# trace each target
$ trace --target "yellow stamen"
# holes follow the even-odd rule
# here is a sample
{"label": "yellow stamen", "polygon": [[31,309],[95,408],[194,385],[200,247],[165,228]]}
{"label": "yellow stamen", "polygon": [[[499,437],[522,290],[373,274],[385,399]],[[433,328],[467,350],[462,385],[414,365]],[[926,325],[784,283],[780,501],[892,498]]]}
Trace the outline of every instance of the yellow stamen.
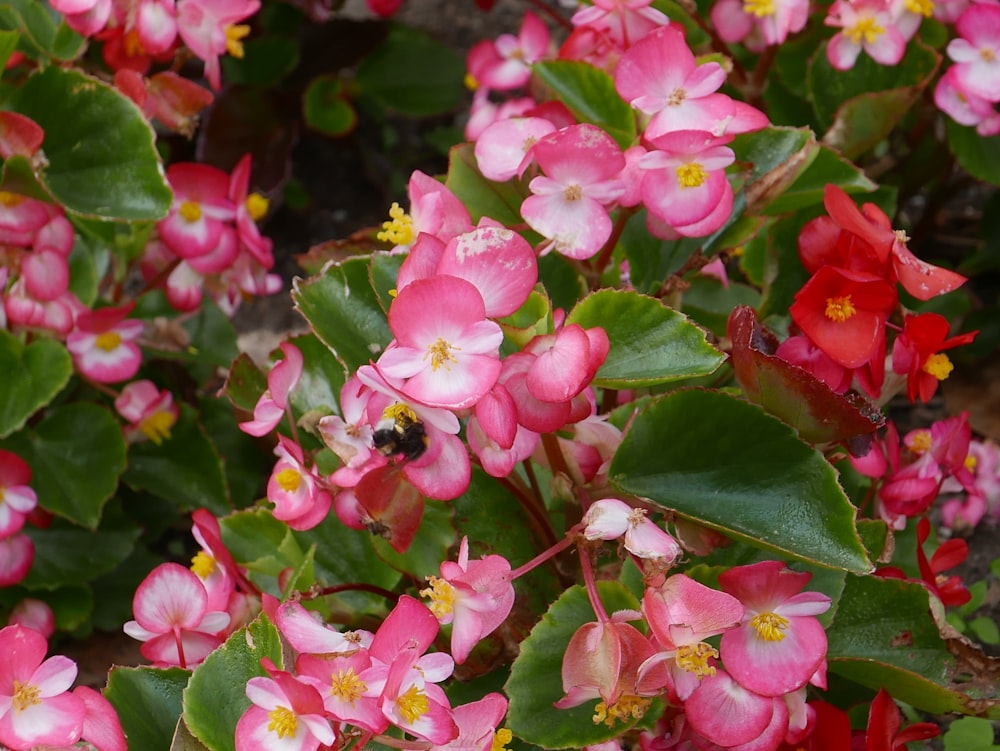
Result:
{"label": "yellow stamen", "polygon": [[397,402],[385,408],[382,414],[382,419],[391,419],[396,422],[406,422],[415,423],[419,421],[417,416],[413,409],[405,404]]}
{"label": "yellow stamen", "polygon": [[279,738],[283,738],[295,735],[297,730],[297,717],[291,710],[282,706],[280,706],[269,712],[268,716],[270,720],[267,729],[275,733]]}
{"label": "yellow stamen", "polygon": [[930,374],[940,381],[948,378],[954,367],[947,355],[940,353],[932,355],[926,360],[921,369],[925,372]]}
{"label": "yellow stamen", "polygon": [[495,732],[490,751],[510,751],[504,747],[512,741],[512,732],[508,729],[505,728],[501,729],[497,729]]}
{"label": "yellow stamen", "polygon": [[616,721],[628,721],[632,719],[641,719],[650,705],[650,700],[632,695],[624,695],[608,709],[605,702],[598,703],[595,708],[595,714],[592,719],[595,725],[603,722],[607,727],[613,727]]}
{"label": "yellow stamen", "polygon": [[[974,473],[976,469],[978,464],[978,460],[976,456],[972,454],[968,454],[963,463],[965,468],[970,472]],[[2,488],[0,488],[0,498],[2,498]]]}
{"label": "yellow stamen", "polygon": [[984,62],[993,62],[996,56],[996,52],[991,48],[985,47],[980,50],[979,55]]}
{"label": "yellow stamen", "polygon": [[105,332],[97,336],[95,340],[95,346],[102,350],[110,352],[120,346],[122,340],[120,335],[116,332],[112,331],[110,332]]}
{"label": "yellow stamen", "polygon": [[332,677],[331,688],[331,695],[335,696],[342,700],[347,702],[353,706],[356,700],[360,698],[368,688],[366,683],[358,677],[352,668],[345,672],[340,670],[336,675]]}
{"label": "yellow stamen", "polygon": [[784,632],[787,628],[789,624],[788,620],[782,616],[772,612],[766,612],[755,615],[750,621],[749,624],[756,632],[759,639],[771,642],[782,641],[786,635]]}
{"label": "yellow stamen", "polygon": [[425,694],[413,684],[409,689],[396,700],[397,705],[401,714],[407,722],[413,723],[429,711],[429,701]]}
{"label": "yellow stamen", "polygon": [[451,370],[447,362],[459,362],[451,353],[451,350],[459,350],[460,348],[453,346],[439,337],[435,343],[429,346],[424,358],[431,357],[431,365],[432,371],[436,371],[439,367],[444,366],[446,370]]}
{"label": "yellow stamen", "polygon": [[930,430],[926,429],[921,429],[910,434],[907,439],[907,444],[911,451],[917,454],[922,454],[931,448],[932,442],[932,436]]}
{"label": "yellow stamen", "polygon": [[467,72],[464,77],[463,82],[466,88],[471,91],[476,91],[479,87],[479,83],[476,79],[471,72]]}
{"label": "yellow stamen", "polygon": [[845,28],[844,32],[852,42],[854,44],[861,44],[862,37],[867,44],[873,44],[881,34],[885,33],[885,29],[879,25],[875,18],[871,17],[865,17],[858,20],[856,24],[850,28]]}
{"label": "yellow stamen", "polygon": [[431,587],[420,590],[419,594],[423,597],[431,598],[430,611],[440,620],[452,612],[455,599],[455,589],[448,581],[435,576],[426,577]]}
{"label": "yellow stamen", "polygon": [[299,472],[291,468],[286,468],[277,473],[275,480],[284,492],[289,492],[293,493],[297,491],[301,483],[302,477]]}
{"label": "yellow stamen", "polygon": [[147,436],[154,444],[159,445],[165,440],[169,439],[171,435],[171,429],[176,422],[176,416],[171,412],[164,410],[160,410],[146,418],[139,423],[139,427],[143,434]]}
{"label": "yellow stamen", "polygon": [[698,162],[691,162],[680,166],[676,168],[676,172],[679,184],[682,189],[692,188],[701,186],[707,178],[708,174]]}
{"label": "yellow stamen", "polygon": [[857,311],[851,299],[851,295],[827,298],[826,304],[825,315],[828,319],[838,323],[841,323],[846,321],[856,314]]}
{"label": "yellow stamen", "polygon": [[745,13],[761,18],[774,15],[776,8],[773,0],[744,0],[743,8]]}
{"label": "yellow stamen", "polygon": [[699,677],[704,677],[714,675],[716,671],[714,666],[708,665],[708,658],[719,658],[719,652],[705,641],[692,645],[686,645],[679,647],[675,658],[678,667]]}
{"label": "yellow stamen", "polygon": [[241,24],[233,24],[226,27],[225,31],[226,41],[226,48],[230,55],[236,58],[244,58],[244,49],[242,40],[249,35],[251,29],[249,25]]}
{"label": "yellow stamen", "polygon": [[248,213],[252,219],[256,222],[263,218],[267,213],[269,206],[269,200],[260,194],[255,192],[247,196],[244,203]]}
{"label": "yellow stamen", "polygon": [[564,193],[564,197],[567,202],[573,202],[579,200],[583,197],[583,191],[581,186],[577,185],[570,185],[565,188]]}
{"label": "yellow stamen", "polygon": [[23,683],[15,679],[13,682],[14,693],[11,701],[14,709],[18,712],[24,711],[26,709],[41,702],[40,697],[40,691],[38,687],[27,682]]}
{"label": "yellow stamen", "polygon": [[143,46],[136,30],[132,30],[123,36],[123,45],[125,52],[128,57],[137,57],[144,56],[146,52]]}
{"label": "yellow stamen", "polygon": [[921,15],[925,17],[929,17],[933,15],[934,8],[934,4],[933,0],[905,0],[904,4],[907,9],[914,13]]}
{"label": "yellow stamen", "polygon": [[185,200],[180,205],[178,212],[183,218],[189,222],[195,222],[201,219],[202,214],[201,209],[199,204],[195,202]]}
{"label": "yellow stamen", "polygon": [[216,567],[216,561],[214,557],[204,551],[199,551],[191,560],[190,570],[197,575],[200,579],[205,580],[212,574]]}
{"label": "yellow stamen", "polygon": [[6,207],[11,208],[16,207],[25,200],[25,196],[7,191],[0,191],[0,204]]}
{"label": "yellow stamen", "polygon": [[389,242],[395,245],[408,245],[414,241],[414,234],[411,217],[400,207],[398,203],[394,202],[389,211],[390,219],[382,224],[383,230],[376,235],[377,239],[384,242]]}

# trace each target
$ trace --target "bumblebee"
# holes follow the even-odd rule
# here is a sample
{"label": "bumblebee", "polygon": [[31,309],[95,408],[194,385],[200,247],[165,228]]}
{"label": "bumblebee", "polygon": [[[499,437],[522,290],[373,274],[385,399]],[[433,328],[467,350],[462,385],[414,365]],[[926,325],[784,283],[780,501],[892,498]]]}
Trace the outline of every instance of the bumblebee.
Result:
{"label": "bumblebee", "polygon": [[400,403],[395,403],[384,410],[382,418],[376,425],[373,434],[373,446],[385,456],[401,455],[404,459],[411,460],[419,458],[426,450],[428,440],[424,426],[410,407]]}

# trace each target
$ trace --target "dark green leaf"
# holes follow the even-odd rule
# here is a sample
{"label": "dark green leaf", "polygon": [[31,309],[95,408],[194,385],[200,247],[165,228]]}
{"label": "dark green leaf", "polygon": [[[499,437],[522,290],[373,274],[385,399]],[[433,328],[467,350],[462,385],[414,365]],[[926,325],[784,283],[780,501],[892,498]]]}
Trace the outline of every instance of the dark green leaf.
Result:
{"label": "dark green leaf", "polygon": [[36,58],[50,57],[63,61],[69,61],[75,58],[83,51],[85,44],[84,38],[66,26],[57,14],[53,13],[46,5],[26,0],[5,0],[0,10],[0,27],[19,31],[21,48],[30,56]]}
{"label": "dark green leaf", "polygon": [[520,215],[520,206],[526,195],[526,190],[514,182],[498,183],[488,180],[479,171],[472,144],[462,144],[451,149],[449,156],[449,166],[445,185],[457,196],[469,212],[472,222],[477,223],[481,217],[487,216],[507,226],[516,226],[523,221]]}
{"label": "dark green leaf", "polygon": [[77,528],[51,528],[42,530],[31,527],[26,530],[35,544],[35,559],[31,569],[23,582],[24,587],[35,589],[53,589],[60,586],[82,585],[112,570],[128,557],[141,533],[138,528],[118,531],[89,531]]}
{"label": "dark green leaf", "polygon": [[267,376],[247,353],[241,353],[230,366],[223,392],[235,407],[247,412],[252,413],[260,397],[267,388]]}
{"label": "dark green leaf", "polygon": [[115,708],[128,739],[130,751],[169,751],[177,722],[182,710],[181,696],[190,676],[189,671],[173,668],[163,670],[146,667],[132,668],[116,667],[111,670],[105,695]]}
{"label": "dark green leaf", "polygon": [[244,54],[242,58],[237,58],[227,55],[222,58],[223,78],[227,84],[247,84],[259,86],[274,86],[297,66],[299,61],[299,46],[294,38],[275,35],[267,35],[243,41]]}
{"label": "dark green leaf", "polygon": [[873,191],[877,186],[858,167],[826,146],[820,146],[818,154],[803,172],[774,200],[767,205],[766,213],[773,214],[786,213],[822,203],[824,187],[828,184],[835,184],[849,193]]}
{"label": "dark green leaf", "polygon": [[617,94],[612,77],[602,70],[584,62],[568,60],[551,60],[537,63],[533,66],[534,73],[577,117],[580,121],[597,125],[611,135],[623,150],[632,145],[636,137],[635,116],[630,106]]}
{"label": "dark green leaf", "polygon": [[322,76],[312,80],[306,90],[303,100],[303,112],[307,125],[327,135],[336,137],[346,135],[352,132],[357,123],[358,115],[345,93],[343,83],[339,78]]}
{"label": "dark green leaf", "polygon": [[646,211],[641,211],[629,218],[619,242],[619,247],[623,249],[629,264],[630,280],[635,289],[644,294],[653,294],[659,291],[666,279],[678,271],[701,244],[701,238],[682,238],[675,240],[662,240],[653,236],[646,227]]}
{"label": "dark green leaf", "polygon": [[609,472],[615,484],[624,490],[646,498],[685,517],[752,544],[819,565],[857,572],[868,572],[872,568],[854,525],[856,512],[837,483],[836,472],[820,453],[800,441],[789,427],[750,404],[720,392],[688,390],[665,394],[637,415],[616,454]]}
{"label": "dark green leaf", "polygon": [[985,138],[979,135],[973,127],[962,126],[948,117],[947,122],[948,145],[955,158],[963,168],[975,177],[995,185],[1000,185],[1000,135]]}
{"label": "dark green leaf", "polygon": [[290,339],[291,343],[298,347],[303,355],[304,362],[302,375],[297,385],[291,394],[291,402],[296,413],[301,414],[316,408],[324,413],[337,413],[341,389],[346,379],[344,368],[330,349],[314,335],[306,334]]}
{"label": "dark green leaf", "polygon": [[48,339],[38,339],[26,346],[8,331],[0,330],[0,373],[4,374],[0,384],[0,438],[5,437],[22,427],[30,416],[50,402],[68,382],[73,372],[72,361],[68,352],[61,343]]}

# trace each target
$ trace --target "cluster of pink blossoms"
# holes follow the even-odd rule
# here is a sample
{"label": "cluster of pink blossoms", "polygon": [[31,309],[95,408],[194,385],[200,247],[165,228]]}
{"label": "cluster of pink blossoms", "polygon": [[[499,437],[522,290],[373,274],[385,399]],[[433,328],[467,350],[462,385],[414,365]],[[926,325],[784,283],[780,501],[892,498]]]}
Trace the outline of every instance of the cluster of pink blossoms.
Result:
{"label": "cluster of pink blossoms", "polygon": [[26,521],[37,505],[37,495],[30,485],[32,472],[30,467],[20,456],[0,448],[0,586],[8,587],[18,583],[26,576],[33,562],[35,549],[32,541],[22,530]]}
{"label": "cluster of pink blossoms", "polygon": [[962,125],[975,126],[979,135],[986,137],[1000,134],[1000,116],[995,107],[1000,100],[1000,4],[989,2],[977,2],[969,5],[956,21],[956,30],[959,36],[948,44],[947,53],[953,62],[938,82],[934,92],[934,100],[938,107]]}
{"label": "cluster of pink blossoms", "polygon": [[623,217],[645,207],[649,232],[660,238],[707,236],[724,225],[732,213],[734,194],[725,171],[736,159],[729,145],[735,135],[764,128],[768,120],[761,112],[718,91],[727,77],[719,62],[698,62],[685,40],[684,32],[644,0],[637,2],[597,2],[573,15],[574,32],[558,52],[558,59],[583,60],[612,72],[617,94],[635,110],[640,126],[638,140],[624,149],[596,125],[579,124],[565,106],[554,102],[537,103],[527,96],[493,102],[492,92],[504,96],[528,84],[533,63],[556,57],[550,50],[549,32],[539,19],[528,12],[520,33],[477,45],[468,55],[468,69],[478,88],[465,136],[475,141],[475,153],[481,174],[494,181],[531,177],[520,211],[528,225],[543,237],[542,254],[553,250],[572,259],[587,259],[597,255],[613,235],[613,211]]}

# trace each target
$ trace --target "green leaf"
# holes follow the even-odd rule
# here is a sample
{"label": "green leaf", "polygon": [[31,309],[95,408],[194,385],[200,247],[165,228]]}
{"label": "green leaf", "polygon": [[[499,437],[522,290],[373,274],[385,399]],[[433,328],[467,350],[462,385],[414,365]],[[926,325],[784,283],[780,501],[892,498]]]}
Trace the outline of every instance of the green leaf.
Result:
{"label": "green leaf", "polygon": [[284,569],[296,569],[302,562],[305,556],[301,547],[286,524],[273,518],[270,510],[263,508],[252,508],[220,519],[223,540],[237,562],[254,572],[276,578]]}
{"label": "green leaf", "polygon": [[11,55],[16,49],[20,36],[19,32],[13,31],[0,31],[0,70],[6,69],[6,65]]}
{"label": "green leaf", "polygon": [[60,586],[82,585],[112,570],[129,556],[142,531],[137,527],[127,530],[107,531],[103,530],[89,531],[77,528],[51,528],[42,530],[31,527],[26,530],[35,547],[35,559],[23,585],[30,589],[54,589]]}
{"label": "green leaf", "polygon": [[3,445],[26,460],[32,468],[32,484],[38,496],[40,507],[90,529],[97,528],[103,506],[116,489],[119,476],[125,467],[125,443],[118,422],[111,413],[95,404],[76,402],[53,409],[39,424],[14,436]]}
{"label": "green leaf", "polygon": [[358,257],[330,266],[325,273],[305,281],[296,280],[292,294],[297,308],[307,320],[320,340],[332,350],[349,373],[376,358],[392,339],[385,314],[371,285],[368,274],[369,257]]}
{"label": "green leaf", "polygon": [[181,699],[183,690],[190,676],[189,671],[176,668],[167,669],[114,667],[110,673],[105,696],[115,708],[128,739],[130,751],[169,751],[182,706]]}
{"label": "green leaf", "polygon": [[513,181],[498,183],[488,180],[479,171],[472,144],[462,144],[451,149],[449,156],[449,166],[445,184],[463,204],[469,212],[472,222],[476,223],[484,216],[489,217],[507,226],[515,226],[523,222],[520,213],[520,206],[526,195],[526,190]]}
{"label": "green leaf", "polygon": [[240,59],[226,54],[222,59],[223,79],[229,84],[246,84],[267,87],[276,85],[299,64],[299,46],[293,37],[270,34],[244,41],[243,46],[244,54]]}
{"label": "green leaf", "polygon": [[326,413],[337,413],[341,389],[346,379],[344,368],[327,346],[314,335],[307,334],[291,338],[290,342],[300,349],[303,355],[303,372],[297,385],[291,393],[291,402],[296,412],[301,414],[314,409],[319,409]]}
{"label": "green leaf", "polygon": [[610,476],[618,487],[752,545],[823,566],[866,574],[872,568],[854,525],[856,512],[837,482],[836,472],[821,454],[799,440],[792,429],[748,403],[721,392],[686,390],[665,394],[638,413],[611,463]]}
{"label": "green leaf", "polygon": [[653,236],[646,227],[646,211],[642,210],[629,218],[619,242],[629,263],[630,280],[635,289],[644,294],[653,294],[660,290],[667,278],[678,271],[701,244],[701,238],[682,238],[675,240],[662,240]]}
{"label": "green leaf", "polygon": [[184,719],[191,733],[213,751],[235,751],[235,732],[236,724],[251,702],[246,696],[246,683],[250,678],[267,675],[260,663],[265,656],[281,668],[281,649],[277,630],[262,614],[245,628],[234,632],[222,646],[210,654],[194,672],[183,695],[183,711]]}
{"label": "green leaf", "polygon": [[749,213],[757,214],[766,209],[774,201],[782,196],[784,192],[809,165],[818,153],[818,146],[812,131],[807,128],[798,128],[770,126],[759,131],[738,135],[731,144],[739,162],[749,162],[752,166],[750,177],[744,188]]}
{"label": "green leaf", "polygon": [[133,489],[146,491],[176,504],[181,509],[207,508],[217,515],[225,515],[232,507],[220,457],[215,447],[198,421],[196,411],[187,404],[182,404],[180,418],[171,431],[171,436],[158,445],[152,442],[133,443],[129,448],[128,463],[123,479]]}
{"label": "green leaf", "polygon": [[446,113],[456,108],[463,94],[465,69],[463,60],[449,47],[436,41],[422,31],[399,24],[391,24],[386,40],[365,57],[358,67],[355,79],[356,88],[362,94],[372,97],[384,107],[413,117],[421,117]]}
{"label": "green leaf", "polygon": [[[1000,714],[1000,704],[996,698],[994,680],[986,674],[987,668],[974,658],[970,667],[957,665],[931,615],[930,594],[920,583],[881,577],[849,577],[832,625],[827,629],[828,645],[827,661],[830,671],[873,689],[884,688],[896,699],[928,712],[943,714],[951,712],[985,714],[995,718]],[[961,643],[956,639],[956,654],[962,654]]]}
{"label": "green leaf", "polygon": [[948,146],[958,163],[973,176],[994,185],[1000,185],[1000,134],[987,138],[980,136],[973,127],[962,126],[950,118],[946,121]]}
{"label": "green leaf", "polygon": [[766,207],[766,214],[776,214],[797,211],[803,208],[822,204],[824,189],[827,184],[837,185],[849,193],[873,191],[878,186],[864,174],[861,169],[826,146],[820,146],[818,152],[807,168]]}
{"label": "green leaf", "polygon": [[403,553],[398,552],[391,545],[389,541],[380,536],[372,535],[370,539],[373,547],[383,561],[396,570],[409,574],[418,581],[422,581],[425,576],[438,574],[440,562],[448,558],[448,550],[456,543],[456,534],[452,521],[452,511],[451,504],[427,499],[425,503],[423,516],[418,530],[409,548]]}
{"label": "green leaf", "polygon": [[988,720],[976,717],[963,717],[952,722],[943,738],[945,751],[992,751],[1000,747],[994,744],[995,738],[993,724]]}
{"label": "green leaf", "polygon": [[68,28],[58,15],[50,11],[47,5],[27,0],[6,0],[0,8],[0,27],[20,32],[20,43],[23,51],[35,58],[51,57],[61,61],[69,61],[75,59],[84,49],[86,42],[82,36]]}
{"label": "green leaf", "polygon": [[533,72],[576,116],[579,121],[598,125],[612,136],[623,150],[632,145],[636,138],[635,117],[631,107],[618,95],[611,75],[585,62],[566,60],[551,60],[537,63],[533,66]]}
{"label": "green leaf", "polygon": [[230,366],[223,392],[236,408],[252,413],[260,397],[267,388],[267,376],[247,353],[241,353]]}
{"label": "green leaf", "polygon": [[684,291],[682,301],[682,311],[697,323],[707,328],[718,337],[724,336],[728,317],[734,308],[741,304],[756,308],[760,305],[760,293],[755,289],[745,284],[730,282],[728,289],[717,280],[706,276],[697,276],[689,280],[689,287]]}
{"label": "green leaf", "polygon": [[79,71],[52,66],[31,76],[14,94],[10,107],[36,121],[45,131],[44,149],[47,162],[35,175],[49,193],[71,213],[104,219],[125,220],[160,219],[167,215],[172,199],[154,143],[154,132],[138,108],[129,99],[112,87]]}
{"label": "green leaf", "polygon": [[[561,679],[562,660],[571,637],[584,624],[595,621],[596,617],[583,586],[574,586],[562,594],[522,643],[505,688],[509,701],[508,724],[513,734],[525,741],[548,749],[581,748],[617,737],[631,725],[618,725],[610,728],[604,724],[595,724],[592,719],[597,699],[563,711],[551,706],[564,696]],[[638,600],[619,582],[601,581],[597,584],[602,601],[609,612],[628,609],[639,609]]]}
{"label": "green leaf", "polygon": [[685,378],[707,375],[715,371],[725,357],[707,342],[705,332],[681,314],[665,306],[660,300],[629,291],[603,289],[588,295],[567,316],[566,323],[576,323],[586,328],[601,326],[607,332],[611,345],[607,359],[598,372],[594,381],[595,386],[610,388],[631,388],[661,384]]}
{"label": "green leaf", "polygon": [[303,113],[308,126],[330,136],[337,137],[346,135],[353,131],[357,123],[358,115],[345,93],[343,83],[339,78],[331,76],[320,76],[310,81],[303,98]]}
{"label": "green leaf", "polygon": [[12,334],[0,329],[0,373],[4,374],[0,384],[0,438],[6,437],[23,426],[29,417],[52,400],[68,382],[73,372],[71,357],[62,344],[51,339],[37,339],[26,346]]}

